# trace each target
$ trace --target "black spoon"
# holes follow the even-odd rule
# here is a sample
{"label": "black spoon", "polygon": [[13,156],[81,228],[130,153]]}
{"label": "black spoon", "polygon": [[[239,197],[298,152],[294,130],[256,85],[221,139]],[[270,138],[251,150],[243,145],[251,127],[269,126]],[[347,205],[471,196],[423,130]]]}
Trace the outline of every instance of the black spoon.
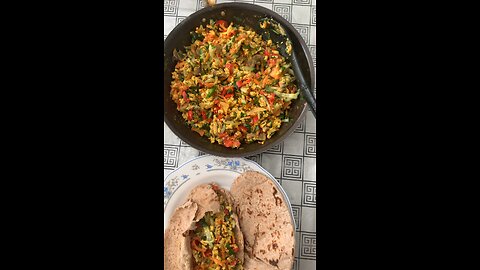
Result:
{"label": "black spoon", "polygon": [[[300,92],[307,102],[312,111],[315,118],[316,118],[316,100],[311,90],[306,82],[297,60],[296,55],[287,33],[285,31],[280,24],[272,19],[264,18],[260,20],[259,19],[259,23],[266,21],[268,22],[266,28],[262,28],[263,36],[265,40],[271,39],[278,46],[280,54],[290,61],[296,78],[298,82],[298,87],[300,88]],[[287,44],[290,44],[291,51],[287,53]]]}

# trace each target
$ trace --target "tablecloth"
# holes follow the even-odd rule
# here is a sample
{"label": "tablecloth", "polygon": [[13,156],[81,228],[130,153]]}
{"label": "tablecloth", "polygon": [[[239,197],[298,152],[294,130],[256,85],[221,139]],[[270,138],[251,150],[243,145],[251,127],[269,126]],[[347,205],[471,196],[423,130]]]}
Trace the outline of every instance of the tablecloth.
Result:
{"label": "tablecloth", "polygon": [[[262,153],[247,158],[258,163],[272,174],[281,184],[285,190],[291,202],[296,223],[296,249],[294,270],[313,270],[316,266],[316,122],[312,113],[309,109],[306,116],[292,134],[282,143]],[[270,9],[278,13],[290,22],[294,26],[304,39],[309,47],[315,67],[316,65],[316,0],[246,0],[226,1],[218,0],[217,3],[230,2],[243,2],[256,4]],[[164,122],[164,172],[166,176],[173,170],[192,158],[206,154],[193,148],[178,138]],[[170,31],[180,22],[192,13],[204,7],[204,0],[164,0],[164,38],[166,38]],[[316,86],[313,94],[316,96]]]}

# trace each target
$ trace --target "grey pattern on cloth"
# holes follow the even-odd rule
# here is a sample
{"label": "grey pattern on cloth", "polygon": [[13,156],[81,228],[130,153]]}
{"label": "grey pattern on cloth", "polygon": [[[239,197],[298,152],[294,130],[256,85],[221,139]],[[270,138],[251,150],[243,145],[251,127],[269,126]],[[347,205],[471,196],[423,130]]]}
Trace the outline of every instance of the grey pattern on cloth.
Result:
{"label": "grey pattern on cloth", "polygon": [[[316,120],[309,109],[305,118],[290,136],[282,143],[260,154],[246,158],[256,162],[270,172],[280,183],[287,193],[291,202],[297,227],[295,234],[297,244],[295,257],[294,270],[312,270],[316,268]],[[244,2],[259,5],[273,10],[282,16],[294,26],[304,39],[310,50],[316,68],[316,0],[237,0],[233,1],[217,0],[217,3],[232,2]],[[164,172],[166,176],[173,170],[192,158],[206,154],[193,148],[178,138],[164,122]],[[164,40],[174,27],[189,15],[205,6],[205,2],[201,0],[164,0]],[[313,93],[316,97],[316,86]]]}

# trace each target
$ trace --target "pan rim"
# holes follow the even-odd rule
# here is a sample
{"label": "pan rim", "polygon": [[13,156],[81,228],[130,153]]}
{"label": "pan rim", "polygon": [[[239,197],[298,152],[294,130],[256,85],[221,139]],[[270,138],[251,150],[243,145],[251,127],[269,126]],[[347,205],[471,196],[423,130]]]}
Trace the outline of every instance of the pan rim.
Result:
{"label": "pan rim", "polygon": [[[243,11],[248,11],[253,9],[257,12],[263,13],[267,17],[271,17],[285,27],[289,29],[293,36],[300,44],[300,48],[296,48],[297,51],[301,49],[307,61],[308,65],[307,65],[311,82],[310,88],[314,90],[315,82],[315,76],[313,60],[307,45],[305,41],[291,23],[274,11],[258,5],[247,3],[230,2],[218,4],[212,7],[208,6],[197,11],[191,14],[174,27],[168,35],[164,42],[164,56],[166,55],[165,48],[166,48],[165,44],[170,44],[175,33],[191,20],[225,8],[239,8]],[[213,155],[225,157],[245,157],[259,154],[282,143],[285,139],[291,135],[304,119],[306,116],[308,106],[306,101],[302,96],[302,100],[300,104],[301,110],[300,114],[290,128],[268,145],[260,144],[252,150],[246,151],[242,151],[242,149],[233,149],[225,148],[226,152],[220,152],[212,151],[189,136],[185,136],[179,132],[176,131],[175,125],[167,115],[168,111],[164,110],[164,121],[174,134],[192,147],[203,152]]]}

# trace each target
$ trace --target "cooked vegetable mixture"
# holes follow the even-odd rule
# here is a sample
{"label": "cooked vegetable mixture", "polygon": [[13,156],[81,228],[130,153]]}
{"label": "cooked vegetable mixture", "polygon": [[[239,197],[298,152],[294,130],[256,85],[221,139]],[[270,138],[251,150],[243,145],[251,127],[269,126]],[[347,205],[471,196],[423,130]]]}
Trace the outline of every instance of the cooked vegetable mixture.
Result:
{"label": "cooked vegetable mixture", "polygon": [[202,136],[207,136],[212,144],[216,142],[227,147],[239,148],[242,143],[248,143],[257,142],[262,144],[278,130],[283,122],[289,122],[288,111],[292,99],[296,99],[299,93],[296,87],[292,70],[271,40],[264,41],[255,31],[221,20],[211,20],[205,28],[201,25],[192,33],[192,45],[185,47],[185,52],[175,50],[173,54],[177,61],[175,70],[172,74],[171,95],[183,117],[191,128]]}
{"label": "cooked vegetable mixture", "polygon": [[221,204],[221,211],[213,215],[211,212],[207,212],[204,217],[197,223],[197,227],[193,233],[191,244],[192,251],[195,263],[194,270],[207,269],[223,270],[230,269],[239,270],[243,269],[240,260],[236,257],[236,253],[240,250],[235,241],[235,235],[233,230],[237,225],[231,216],[232,210],[232,206],[228,204],[223,194],[217,191],[218,187],[214,185],[212,186],[219,196]]}

